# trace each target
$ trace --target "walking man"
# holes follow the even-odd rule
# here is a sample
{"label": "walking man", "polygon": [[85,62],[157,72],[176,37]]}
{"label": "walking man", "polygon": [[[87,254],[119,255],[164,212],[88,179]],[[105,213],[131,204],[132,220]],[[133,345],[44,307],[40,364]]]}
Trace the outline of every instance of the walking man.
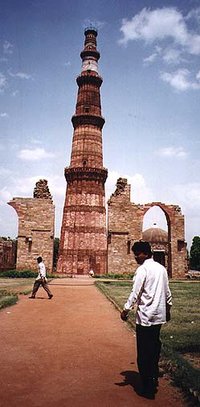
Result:
{"label": "walking man", "polygon": [[54,296],[53,295],[50,290],[47,283],[46,272],[46,268],[41,256],[40,255],[37,259],[38,267],[38,275],[34,283],[34,284],[31,296],[28,298],[34,299],[37,292],[41,284],[48,295],[49,300],[50,299]]}
{"label": "walking man", "polygon": [[133,287],[128,299],[121,314],[121,320],[127,320],[128,313],[134,304],[136,304],[136,329],[137,351],[137,362],[142,384],[142,395],[148,398],[154,398],[158,382],[159,370],[158,365],[161,347],[160,334],[161,325],[170,320],[170,309],[172,302],[171,293],[169,287],[167,271],[162,265],[154,261],[152,257],[151,247],[148,242],[140,241],[134,243],[132,250],[136,260],[139,265],[133,278]]}

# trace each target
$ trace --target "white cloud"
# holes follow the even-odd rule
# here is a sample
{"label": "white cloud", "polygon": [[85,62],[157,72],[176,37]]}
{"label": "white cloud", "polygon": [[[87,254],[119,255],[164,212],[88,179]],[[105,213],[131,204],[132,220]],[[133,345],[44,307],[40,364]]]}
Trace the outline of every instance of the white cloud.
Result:
{"label": "white cloud", "polygon": [[1,118],[7,118],[10,116],[5,112],[1,112],[0,115]]}
{"label": "white cloud", "polygon": [[31,197],[33,197],[33,193],[36,182],[40,179],[42,179],[45,177],[32,176],[34,177],[28,177],[18,178],[14,181],[14,185],[13,189],[14,189],[13,193],[13,197],[15,196],[19,196],[23,197],[25,195]]}
{"label": "white cloud", "polygon": [[3,49],[5,54],[12,54],[13,52],[13,48],[14,48],[12,44],[8,41],[6,41],[8,40],[4,41],[3,45]]}
{"label": "white cloud", "polygon": [[119,42],[125,45],[132,40],[142,40],[148,43],[152,43],[156,41],[162,41],[168,39],[172,41],[172,43],[185,48],[190,54],[199,55],[200,53],[200,35],[190,32],[186,24],[186,20],[182,14],[175,7],[165,7],[152,10],[145,8],[139,13],[134,16],[131,20],[125,19],[122,20],[122,24],[120,30],[124,36]]}
{"label": "white cloud", "polygon": [[[0,168],[0,176],[5,177],[6,177],[12,173],[11,170],[1,167]],[[0,148],[1,150],[1,145]],[[2,149],[3,151],[3,148]]]}
{"label": "white cloud", "polygon": [[186,20],[192,20],[193,23],[196,22],[198,23],[196,24],[200,23],[200,7],[199,7],[195,9],[193,9],[191,10],[186,17]]}
{"label": "white cloud", "polygon": [[12,96],[15,97],[18,95],[19,91],[17,90],[16,90],[12,92]]}
{"label": "white cloud", "polygon": [[[198,182],[190,182],[192,183],[176,184],[171,186],[166,189],[166,195],[165,200],[167,201],[177,202],[180,204],[183,213],[191,218],[196,217],[200,218],[199,212],[200,204],[200,183]],[[199,227],[199,221],[198,223],[198,229]],[[187,216],[186,219],[187,221]]]}
{"label": "white cloud", "polygon": [[142,174],[137,173],[133,175],[124,174],[120,174],[116,171],[109,171],[108,176],[108,178],[106,182],[106,199],[108,200],[116,188],[117,179],[121,177],[126,178],[128,182],[131,186],[131,201],[133,202],[142,203],[149,202],[154,199],[153,198],[153,194],[150,188],[147,187],[146,182]]}
{"label": "white cloud", "polygon": [[181,51],[177,49],[173,48],[168,48],[164,50],[163,55],[163,60],[168,64],[178,64],[183,61],[183,58],[181,56]]}
{"label": "white cloud", "polygon": [[34,78],[29,74],[22,72],[12,73],[10,69],[9,71],[9,75],[12,77],[14,77],[19,78],[23,80],[23,79],[27,80],[32,79]]}
{"label": "white cloud", "polygon": [[5,75],[0,72],[0,93],[4,92],[5,89],[7,85],[7,81]]}
{"label": "white cloud", "polygon": [[196,76],[196,79],[199,80],[200,80],[200,71],[199,71]]}
{"label": "white cloud", "polygon": [[11,200],[12,196],[10,192],[7,188],[8,187],[5,187],[1,189],[0,192],[0,205],[3,205],[10,200]]}
{"label": "white cloud", "polygon": [[36,144],[42,144],[42,141],[40,139],[32,138],[31,141],[31,143]]}
{"label": "white cloud", "polygon": [[[178,69],[177,71],[173,72],[162,72],[160,76],[162,80],[168,83],[174,88],[179,91],[195,90],[199,90],[200,88],[200,84],[196,80],[190,80],[189,75],[190,77],[190,73],[189,70],[185,69]],[[199,72],[195,78],[199,79]]]}
{"label": "white cloud", "polygon": [[127,175],[128,183],[132,184],[131,185],[131,200],[132,202],[143,203],[151,202],[153,199],[153,193],[150,188],[146,185],[146,182],[142,174],[137,173],[132,176]]}
{"label": "white cloud", "polygon": [[43,175],[45,174],[29,177],[22,177],[16,178],[11,174],[10,174],[8,186],[6,186],[0,190],[0,196],[2,200],[5,204],[7,202],[14,197],[33,197],[33,193],[36,182],[40,180],[41,179],[47,179],[48,181],[48,186],[49,184],[49,178]]}
{"label": "white cloud", "polygon": [[146,64],[150,64],[150,63],[154,62],[157,57],[158,54],[156,53],[152,53],[152,54],[145,58],[144,58],[143,62]]}
{"label": "white cloud", "polygon": [[156,151],[156,154],[162,156],[172,158],[186,158],[187,154],[187,153],[182,147],[178,147],[170,146],[169,147],[165,147],[160,149]]}
{"label": "white cloud", "polygon": [[64,198],[66,190],[66,181],[64,175],[62,177],[60,176],[49,176],[48,179],[48,183],[50,191],[53,197],[57,197],[57,199],[61,197],[62,198]]}
{"label": "white cloud", "polygon": [[23,149],[18,153],[18,157],[23,160],[31,161],[35,161],[47,158],[51,158],[55,156],[53,153],[48,152],[43,149],[45,148],[37,148],[33,149]]}
{"label": "white cloud", "polygon": [[67,67],[71,66],[71,62],[69,61],[68,61],[64,63],[64,66]]}

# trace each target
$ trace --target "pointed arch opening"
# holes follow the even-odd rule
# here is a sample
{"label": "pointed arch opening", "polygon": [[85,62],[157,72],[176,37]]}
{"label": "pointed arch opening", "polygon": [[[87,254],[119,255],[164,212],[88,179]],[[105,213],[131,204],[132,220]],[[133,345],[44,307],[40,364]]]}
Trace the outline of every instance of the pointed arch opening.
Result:
{"label": "pointed arch opening", "polygon": [[142,237],[143,240],[148,241],[151,245],[153,253],[153,257],[155,261],[157,261],[167,268],[169,276],[171,275],[170,254],[170,244],[169,246],[170,238],[170,229],[169,225],[170,225],[168,217],[165,211],[158,205],[152,205],[145,213],[143,218]]}

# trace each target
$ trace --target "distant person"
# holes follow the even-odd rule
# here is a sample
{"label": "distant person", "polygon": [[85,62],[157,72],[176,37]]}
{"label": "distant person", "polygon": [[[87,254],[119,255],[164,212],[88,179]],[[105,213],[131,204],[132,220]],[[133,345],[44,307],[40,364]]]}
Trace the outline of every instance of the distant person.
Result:
{"label": "distant person", "polygon": [[94,271],[91,269],[90,268],[89,275],[92,277],[94,277]]}
{"label": "distant person", "polygon": [[170,308],[172,304],[172,299],[169,287],[167,271],[162,265],[154,261],[152,257],[151,247],[148,242],[140,241],[134,243],[132,250],[136,260],[139,265],[133,278],[133,287],[128,299],[121,314],[121,320],[127,320],[128,314],[133,305],[136,304],[136,329],[137,351],[137,362],[142,384],[142,395],[148,398],[154,398],[157,386],[158,386],[159,368],[158,366],[161,348],[160,333],[161,325],[170,320]]}
{"label": "distant person", "polygon": [[53,296],[53,295],[50,290],[47,283],[46,272],[46,268],[41,256],[40,255],[37,259],[38,267],[38,275],[34,283],[34,284],[31,296],[28,298],[34,299],[37,292],[40,286],[41,285],[47,293],[50,300]]}

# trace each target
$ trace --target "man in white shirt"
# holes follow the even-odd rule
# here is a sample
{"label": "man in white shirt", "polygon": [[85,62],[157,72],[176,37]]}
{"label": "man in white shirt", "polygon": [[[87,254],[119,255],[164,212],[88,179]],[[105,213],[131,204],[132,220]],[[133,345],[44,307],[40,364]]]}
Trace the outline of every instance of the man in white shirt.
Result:
{"label": "man in white shirt", "polygon": [[121,314],[122,320],[126,320],[132,305],[136,304],[136,328],[137,350],[137,357],[138,369],[141,377],[142,385],[142,394],[149,398],[154,398],[155,392],[158,385],[158,376],[159,372],[158,365],[161,347],[160,334],[161,325],[170,319],[170,309],[172,302],[171,293],[169,287],[167,271],[162,265],[153,260],[152,256],[151,245],[147,242],[140,241],[134,243],[132,250],[136,260],[139,265],[133,278],[133,287],[128,299]]}
{"label": "man in white shirt", "polygon": [[53,295],[50,290],[47,283],[46,272],[46,268],[41,256],[40,255],[37,259],[38,267],[38,275],[34,283],[34,284],[31,296],[28,298],[34,299],[37,292],[40,286],[41,285],[47,293],[50,300],[53,296]]}

